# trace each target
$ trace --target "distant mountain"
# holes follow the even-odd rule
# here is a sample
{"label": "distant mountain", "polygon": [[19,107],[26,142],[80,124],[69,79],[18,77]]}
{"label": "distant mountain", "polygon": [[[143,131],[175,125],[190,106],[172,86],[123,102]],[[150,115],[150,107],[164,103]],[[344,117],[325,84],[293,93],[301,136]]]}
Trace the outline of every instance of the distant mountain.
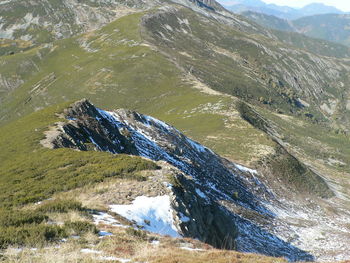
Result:
{"label": "distant mountain", "polygon": [[290,20],[282,19],[276,16],[259,13],[250,11],[247,11],[240,13],[244,16],[250,20],[255,22],[260,25],[265,27],[277,30],[293,32],[297,31],[294,27],[293,23]]}
{"label": "distant mountain", "polygon": [[[296,20],[290,20],[282,19],[272,15],[270,15],[248,11],[242,13],[242,15],[262,26],[273,29],[291,32],[295,32],[303,34],[309,37],[317,38],[329,41],[340,43],[346,45],[350,45],[350,14],[330,14],[316,15],[304,17],[300,18]],[[326,23],[323,21],[327,21]]]}
{"label": "distant mountain", "polygon": [[313,3],[306,6],[302,8],[294,8],[286,6],[281,6],[273,4],[267,4],[262,1],[258,0],[247,0],[249,1],[242,0],[234,1],[234,5],[226,6],[227,9],[236,13],[241,13],[249,11],[253,12],[264,13],[262,14],[272,15],[283,19],[294,20],[302,17],[323,14],[330,14],[328,13],[337,14],[345,14],[342,11],[332,6],[328,6],[321,3]]}
{"label": "distant mountain", "polygon": [[345,13],[340,10],[332,6],[328,6],[321,3],[314,3],[307,5],[300,9],[299,10],[303,15],[304,16],[310,16],[320,14],[340,14]]}
{"label": "distant mountain", "polygon": [[297,28],[299,32],[311,37],[323,39],[340,43],[350,46],[350,14],[325,14],[323,15],[318,15],[306,17],[301,18],[292,22],[295,28]]}

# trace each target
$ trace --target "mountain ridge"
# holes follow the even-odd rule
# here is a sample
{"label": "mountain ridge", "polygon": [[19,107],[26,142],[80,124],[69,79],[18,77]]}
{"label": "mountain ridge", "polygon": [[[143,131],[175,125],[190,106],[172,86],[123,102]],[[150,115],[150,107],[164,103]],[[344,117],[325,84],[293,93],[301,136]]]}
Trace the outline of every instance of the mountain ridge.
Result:
{"label": "mountain ridge", "polygon": [[[57,134],[57,139],[51,138],[58,143],[52,143],[57,147],[71,147],[75,140],[80,145],[88,142],[92,142],[96,150],[116,152],[111,147],[106,145],[101,138],[117,135],[119,130],[135,143],[128,142],[127,145],[135,145],[140,155],[157,161],[164,160],[178,168],[185,176],[179,175],[176,180],[180,185],[175,188],[177,195],[182,194],[192,183],[188,182],[189,178],[193,178],[194,185],[189,189],[200,189],[201,195],[208,202],[217,198],[227,200],[224,202],[239,202],[235,205],[231,204],[229,211],[240,214],[239,218],[234,216],[230,218],[238,228],[238,237],[234,233],[235,247],[242,251],[252,251],[270,255],[278,255],[285,256],[292,260],[297,260],[301,258],[312,259],[301,251],[297,251],[277,238],[269,236],[263,229],[267,227],[266,224],[262,230],[253,225],[254,219],[250,217],[248,222],[244,218],[244,214],[259,213],[264,217],[274,216],[264,208],[258,205],[262,196],[257,198],[245,191],[253,191],[255,195],[260,195],[265,192],[263,202],[272,202],[277,198],[259,180],[255,171],[226,161],[219,165],[215,164],[218,160],[211,151],[185,137],[172,127],[152,118],[134,112],[119,110],[112,112],[107,112],[94,108],[86,99],[71,105],[65,112],[65,116],[69,121],[64,127],[58,128],[71,138],[62,140],[62,135]],[[249,180],[235,176],[233,181],[227,178],[222,180],[218,179],[226,173],[220,166],[230,167],[236,173],[250,173]],[[128,149],[121,138],[110,137],[110,145],[119,146],[122,153]],[[198,237],[198,233],[191,230],[190,226],[184,228],[180,229],[188,229],[193,237]],[[232,192],[237,192],[238,200],[230,198],[228,194]],[[192,219],[192,216],[181,209],[181,213]],[[222,240],[227,237],[222,236],[216,244],[223,244]],[[204,162],[200,159],[205,158],[205,153],[211,155]],[[274,218],[274,227],[278,228],[277,218]],[[77,145],[78,149],[87,150],[86,148]],[[116,125],[117,129],[111,127],[109,123]],[[187,159],[192,161],[187,163],[182,161]],[[262,241],[268,237],[268,243]],[[186,206],[183,199],[180,203]],[[255,243],[254,247],[249,246],[253,242]],[[197,168],[190,168],[194,164]],[[203,231],[207,235],[210,231]],[[196,169],[204,169],[202,172]],[[247,226],[250,230],[248,235]],[[203,240],[210,243],[208,239]],[[289,169],[294,169],[292,165]],[[188,207],[186,211],[191,211]],[[270,247],[267,251],[266,246]],[[238,209],[237,205],[242,207]],[[272,248],[277,246],[276,250]],[[234,190],[230,190],[232,186]]]}
{"label": "mountain ridge", "polygon": [[248,12],[248,11],[253,12],[262,13],[275,16],[279,18],[284,19],[292,20],[307,16],[325,14],[330,14],[328,13],[337,14],[344,14],[346,13],[332,6],[329,6],[322,3],[312,3],[300,8],[295,8],[287,6],[281,6],[274,4],[267,4],[262,1],[254,1],[248,2],[244,0],[239,0],[241,1],[236,1],[234,5],[226,5],[225,7],[229,10],[237,13]]}
{"label": "mountain ridge", "polygon": [[[349,14],[327,14],[308,16],[304,17],[294,20],[288,20],[280,19],[274,16],[266,15],[259,13],[251,12],[247,12],[243,12],[242,15],[255,22],[265,27],[290,32],[294,32],[302,34],[309,37],[321,39],[349,46],[349,34],[348,30],[349,24]],[[327,23],[322,23],[323,21],[327,21]]]}
{"label": "mountain ridge", "polygon": [[[287,257],[291,260],[307,259],[326,260],[347,259],[348,209],[350,203],[348,183],[349,141],[348,97],[349,89],[347,47],[301,36],[266,29],[242,17],[229,13],[212,1],[178,1],[147,9],[152,5],[129,6],[133,11],[98,29],[51,42],[13,50],[0,56],[1,124],[1,198],[16,216],[17,210],[28,209],[35,212],[39,202],[48,203],[45,199],[65,196],[81,200],[86,205],[68,215],[42,214],[40,228],[46,231],[48,217],[52,222],[73,221],[55,229],[53,240],[63,238],[74,239],[68,235],[74,226],[89,222],[106,231],[100,239],[88,224],[90,239],[82,234],[78,243],[87,244],[83,249],[101,247],[110,250],[110,241],[118,248],[112,253],[137,260],[132,243],[140,240],[152,252],[159,249],[151,242],[168,239],[139,229],[132,220],[112,211],[112,207],[135,207],[141,197],[147,200],[168,195],[174,211],[174,225],[189,237],[197,237],[217,248],[234,248],[240,251]],[[147,217],[136,222],[147,230],[152,229],[155,223]],[[16,243],[7,230],[1,232],[0,239]],[[71,104],[82,97],[89,98],[98,108],[85,100]],[[188,242],[181,238],[177,241],[171,238],[169,243]],[[233,254],[219,250],[220,255]],[[224,228],[218,227],[217,222],[224,224]],[[97,218],[103,223],[91,221]]]}

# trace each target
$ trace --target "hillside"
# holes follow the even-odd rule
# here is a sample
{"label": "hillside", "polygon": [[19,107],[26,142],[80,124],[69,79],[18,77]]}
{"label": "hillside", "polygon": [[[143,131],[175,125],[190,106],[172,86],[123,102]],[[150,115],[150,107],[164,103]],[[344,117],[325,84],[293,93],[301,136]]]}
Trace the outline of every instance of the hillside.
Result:
{"label": "hillside", "polygon": [[249,12],[243,12],[242,15],[254,22],[265,27],[283,31],[292,32],[296,32],[304,35],[310,37],[320,39],[337,43],[349,46],[349,39],[350,35],[349,26],[349,21],[350,15],[344,14],[327,14],[319,15],[307,16],[294,20],[287,20],[278,18],[274,16],[261,13]]}
{"label": "hillside", "polygon": [[[101,226],[108,226],[108,231],[119,231],[120,224],[114,225],[113,220],[121,221],[112,212],[120,213],[130,221],[134,218],[116,209],[144,195],[148,198],[162,198],[166,194],[170,196],[174,219],[171,236],[182,236],[196,238],[217,248],[233,248],[243,251],[285,257],[290,260],[313,259],[312,255],[294,246],[294,244],[310,249],[308,241],[311,221],[326,231],[333,231],[345,223],[340,215],[332,222],[333,228],[328,225],[330,217],[320,214],[319,207],[311,207],[322,196],[324,208],[334,204],[333,194],[321,178],[300,163],[280,146],[276,145],[276,152],[270,157],[274,162],[266,161],[264,170],[256,171],[223,159],[207,148],[191,140],[172,127],[151,117],[122,109],[110,112],[96,108],[87,101],[83,100],[70,105],[56,106],[30,115],[2,128],[2,175],[2,206],[10,207],[24,223],[20,227],[2,219],[3,229],[0,239],[3,247],[7,244],[33,244],[36,233],[48,237],[47,231],[54,231],[47,240],[41,240],[43,246],[47,241],[56,242],[62,238],[68,238],[70,232],[84,235],[89,232],[102,234],[104,230],[92,230],[91,217]],[[98,185],[114,184],[115,181],[133,185],[137,191],[131,194],[130,190],[120,190],[117,200],[110,197],[113,187],[88,193],[90,188],[96,189]],[[158,222],[149,214],[150,224],[134,217],[138,226],[159,234],[164,233],[168,223],[163,219]],[[45,225],[46,220],[55,222],[63,217],[51,213],[66,213],[73,210],[81,211],[79,217],[65,219],[64,227],[54,226],[54,230]],[[16,227],[15,232],[28,231],[28,238],[11,240],[9,232]],[[18,210],[18,205],[30,204],[51,196],[55,194],[55,202],[49,200]],[[346,232],[340,231],[334,241],[338,245],[346,241]],[[110,154],[112,153],[135,155],[157,161],[157,165],[139,158]],[[325,254],[321,244],[313,243],[313,252]],[[266,176],[277,176],[282,183],[278,186],[271,181],[266,180]],[[84,202],[84,207],[66,198],[78,195],[77,200]],[[26,163],[19,170],[12,168],[19,162]],[[43,166],[42,158],[54,159]],[[299,221],[298,227],[289,224],[294,220]],[[9,137],[17,143],[8,145]],[[35,210],[42,213],[33,218]],[[39,220],[40,226],[29,222]],[[297,195],[307,196],[307,202]],[[298,193],[288,201],[292,192]],[[219,200],[226,200],[218,208]],[[17,133],[10,132],[17,126]],[[13,199],[7,198],[10,191]],[[336,244],[329,247],[334,251]],[[20,156],[18,150],[25,151]],[[293,191],[287,193],[285,187]],[[159,228],[160,221],[165,226]],[[319,220],[326,216],[327,221]],[[70,189],[76,189],[60,195]],[[332,245],[333,239],[327,241]],[[128,191],[130,196],[124,196]]]}
{"label": "hillside", "polygon": [[[101,261],[105,259],[124,262],[168,262],[165,257],[172,257],[174,262],[286,262],[281,257],[291,260],[324,260],[333,261],[350,259],[348,253],[350,192],[349,111],[349,49],[344,46],[317,40],[298,34],[266,29],[240,16],[229,13],[214,1],[196,1],[178,0],[172,3],[107,1],[98,3],[69,1],[55,7],[69,15],[65,23],[73,28],[81,18],[93,11],[100,22],[57,37],[54,28],[47,26],[46,30],[53,36],[42,42],[33,34],[30,40],[15,36],[2,40],[0,50],[0,144],[2,149],[0,159],[0,209],[9,211],[0,216],[0,242],[2,257],[10,262],[16,260],[45,262],[45,251],[57,252],[63,262],[70,260]],[[27,3],[7,1],[2,4],[14,10]],[[46,13],[33,15],[34,20],[51,19]],[[140,213],[140,201],[146,202],[149,210]],[[19,19],[13,26],[18,27],[24,20]],[[231,249],[260,255],[234,252]],[[159,211],[151,202],[159,204]],[[49,1],[43,1],[44,8]]]}
{"label": "hillside", "polygon": [[288,20],[280,18],[276,16],[270,15],[264,13],[248,11],[245,11],[240,14],[252,21],[264,27],[282,31],[293,32],[297,32],[297,30],[294,26],[292,20]]}
{"label": "hillside", "polygon": [[1,9],[0,13],[1,17],[0,24],[0,38],[28,41],[34,44],[49,43],[57,39],[67,38],[80,33],[97,29],[104,25],[125,14],[132,12],[133,8],[141,8],[146,5],[148,7],[157,2],[149,1],[142,2],[136,1],[127,1],[124,5],[116,1],[98,1],[98,2],[87,0],[80,1],[74,0],[57,0],[59,1],[46,0],[37,2],[21,0],[19,1],[4,1],[0,2]]}
{"label": "hillside", "polygon": [[308,36],[316,38],[323,39],[343,44],[349,46],[350,44],[350,15],[324,14],[326,15],[310,16],[301,18],[293,21],[293,25],[297,28],[299,32]]}

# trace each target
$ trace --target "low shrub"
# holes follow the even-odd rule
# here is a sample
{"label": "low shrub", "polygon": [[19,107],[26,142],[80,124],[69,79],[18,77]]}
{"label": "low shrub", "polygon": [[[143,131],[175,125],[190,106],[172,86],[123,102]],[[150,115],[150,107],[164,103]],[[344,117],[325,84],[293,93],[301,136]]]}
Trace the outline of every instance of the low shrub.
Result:
{"label": "low shrub", "polygon": [[45,203],[35,210],[37,211],[45,213],[55,213],[53,212],[62,213],[66,213],[70,211],[81,211],[85,210],[80,202],[73,200],[65,200],[59,199],[55,200],[49,201]]}
{"label": "low shrub", "polygon": [[144,239],[148,236],[147,235],[144,231],[135,229],[132,227],[130,227],[126,229],[126,233],[129,235],[142,239]]}
{"label": "low shrub", "polygon": [[10,209],[10,210],[1,209],[0,212],[0,227],[19,227],[28,224],[39,224],[48,219],[48,216],[47,216],[40,212],[30,211],[24,211],[14,210]]}
{"label": "low shrub", "polygon": [[5,248],[10,245],[28,246],[35,247],[40,247],[44,245],[49,242],[57,241],[67,236],[65,229],[59,226],[40,224],[32,224],[30,225],[25,225],[17,227],[13,226],[7,227],[0,227],[0,248]]}
{"label": "low shrub", "polygon": [[84,234],[88,232],[91,232],[97,235],[98,231],[95,225],[85,221],[75,221],[73,222],[65,222],[64,227],[67,233],[71,234],[72,235],[80,235]]}

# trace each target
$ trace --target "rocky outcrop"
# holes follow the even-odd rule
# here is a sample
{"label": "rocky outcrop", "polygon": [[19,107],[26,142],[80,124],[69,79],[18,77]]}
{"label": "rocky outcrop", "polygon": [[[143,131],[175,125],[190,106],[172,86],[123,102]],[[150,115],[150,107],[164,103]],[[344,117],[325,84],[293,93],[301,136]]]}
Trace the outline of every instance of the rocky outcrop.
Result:
{"label": "rocky outcrop", "polygon": [[[224,159],[209,149],[190,139],[173,127],[154,118],[133,111],[121,109],[110,111],[100,110],[84,99],[73,104],[63,112],[61,121],[46,132],[47,137],[41,144],[51,148],[67,147],[82,151],[90,150],[137,155],[156,161],[160,164],[166,163],[167,169],[162,168],[162,175],[152,180],[160,182],[158,186],[163,184],[162,194],[166,193],[170,196],[173,219],[179,235],[196,238],[219,248],[236,249],[240,251],[259,253],[272,256],[285,257],[292,261],[320,259],[330,260],[335,249],[338,256],[345,260],[350,255],[347,248],[349,231],[346,227],[348,223],[348,212],[337,207],[337,215],[330,213],[333,206],[337,204],[334,195],[325,181],[285,150],[272,123],[268,122],[246,105],[241,111],[242,117],[274,137],[277,147],[274,154],[260,161],[259,172]],[[325,237],[324,233],[333,233]]]}
{"label": "rocky outcrop", "polygon": [[261,253],[274,256],[284,256],[291,260],[313,260],[312,255],[296,247],[287,241],[288,227],[279,217],[275,209],[288,209],[259,177],[257,171],[238,165],[220,157],[209,149],[193,141],[171,126],[154,118],[131,111],[121,109],[109,112],[96,108],[85,99],[72,105],[63,112],[65,121],[58,124],[50,130],[52,136],[47,136],[45,145],[52,148],[63,147],[73,148],[79,150],[88,150],[107,151],[114,154],[123,153],[137,155],[157,161],[164,161],[175,168],[177,172],[170,174],[167,183],[171,190],[172,201],[171,205],[174,211],[174,218],[180,235],[196,238],[219,248],[237,249],[241,251]]}
{"label": "rocky outcrop", "polygon": [[0,38],[15,39],[19,39],[29,41],[36,43],[50,42],[53,40],[70,37],[81,33],[97,29],[121,16],[129,13],[137,9],[141,9],[153,6],[158,2],[149,0],[138,1],[130,0],[121,2],[117,0],[88,1],[70,0],[65,0],[53,1],[49,0],[37,1],[27,1],[21,0],[19,1],[4,1],[0,3]]}

